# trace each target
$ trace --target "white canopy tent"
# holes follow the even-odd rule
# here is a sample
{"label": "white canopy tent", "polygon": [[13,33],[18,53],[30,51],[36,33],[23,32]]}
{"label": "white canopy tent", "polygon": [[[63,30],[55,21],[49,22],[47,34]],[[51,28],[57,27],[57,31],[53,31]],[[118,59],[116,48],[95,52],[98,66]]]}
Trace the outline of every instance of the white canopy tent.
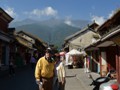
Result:
{"label": "white canopy tent", "polygon": [[83,51],[81,52],[75,49],[72,49],[72,50],[67,53],[66,52],[65,58],[66,56],[66,65],[71,65],[73,61],[72,58],[72,56],[84,56],[86,53]]}
{"label": "white canopy tent", "polygon": [[72,55],[83,55],[84,53],[79,51],[75,49],[72,49],[72,50],[67,53],[67,54]]}

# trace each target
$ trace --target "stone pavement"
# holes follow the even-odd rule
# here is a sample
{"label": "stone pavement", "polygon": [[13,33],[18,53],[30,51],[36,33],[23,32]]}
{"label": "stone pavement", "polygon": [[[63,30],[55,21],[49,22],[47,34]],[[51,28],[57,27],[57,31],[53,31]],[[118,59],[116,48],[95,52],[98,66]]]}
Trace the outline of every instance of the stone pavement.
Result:
{"label": "stone pavement", "polygon": [[[80,69],[66,69],[66,83],[65,90],[93,90],[93,86],[91,86],[89,85],[93,82],[92,81],[88,76],[88,73],[85,73],[83,68],[78,68]],[[99,74],[92,72],[91,73],[91,74],[93,77],[95,79],[100,76]],[[71,78],[71,82],[70,80]]]}

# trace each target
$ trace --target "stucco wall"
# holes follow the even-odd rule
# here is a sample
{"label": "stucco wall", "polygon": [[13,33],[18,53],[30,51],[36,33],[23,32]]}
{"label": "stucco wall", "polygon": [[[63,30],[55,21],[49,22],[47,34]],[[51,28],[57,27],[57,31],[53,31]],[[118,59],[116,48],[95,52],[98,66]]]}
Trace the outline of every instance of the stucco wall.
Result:
{"label": "stucco wall", "polygon": [[94,32],[90,31],[86,31],[85,33],[81,33],[78,37],[73,38],[70,42],[70,46],[69,44],[70,48],[71,49],[75,48],[76,49],[80,47],[83,48],[91,44],[92,42],[93,34],[96,34]]}

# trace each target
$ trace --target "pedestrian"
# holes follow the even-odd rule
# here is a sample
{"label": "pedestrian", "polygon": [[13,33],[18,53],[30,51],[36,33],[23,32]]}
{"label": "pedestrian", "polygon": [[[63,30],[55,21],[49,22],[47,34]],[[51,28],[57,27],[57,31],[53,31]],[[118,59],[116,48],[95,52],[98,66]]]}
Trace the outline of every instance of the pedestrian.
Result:
{"label": "pedestrian", "polygon": [[10,77],[15,75],[15,66],[13,57],[11,56],[10,60],[9,61],[9,75]]}
{"label": "pedestrian", "polygon": [[35,53],[34,51],[33,56],[31,56],[30,60],[32,70],[33,69],[35,69],[36,63],[37,61],[35,57]]}
{"label": "pedestrian", "polygon": [[61,55],[57,54],[55,56],[55,67],[54,71],[55,75],[54,73],[53,86],[53,90],[64,90],[65,86],[65,81],[66,83],[65,78],[65,70],[64,63],[63,63],[61,59],[60,61],[60,56]]}
{"label": "pedestrian", "polygon": [[35,72],[35,76],[36,82],[39,86],[39,90],[52,90],[53,82],[54,68],[54,59],[52,57],[52,50],[51,49],[47,49],[45,53],[45,56],[41,57],[38,61],[36,65]]}
{"label": "pedestrian", "polygon": [[84,58],[84,72],[87,73],[89,72],[89,57],[86,55]]}

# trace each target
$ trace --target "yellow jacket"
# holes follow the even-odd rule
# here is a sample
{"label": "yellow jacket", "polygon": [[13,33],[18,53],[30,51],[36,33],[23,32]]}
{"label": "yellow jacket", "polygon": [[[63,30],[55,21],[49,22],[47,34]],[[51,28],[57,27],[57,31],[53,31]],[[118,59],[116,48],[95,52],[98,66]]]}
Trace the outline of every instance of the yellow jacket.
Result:
{"label": "yellow jacket", "polygon": [[54,73],[54,61],[53,63],[49,63],[45,58],[46,57],[41,57],[38,61],[36,65],[35,74],[35,76],[36,80],[40,80],[40,77],[50,78],[53,77]]}

